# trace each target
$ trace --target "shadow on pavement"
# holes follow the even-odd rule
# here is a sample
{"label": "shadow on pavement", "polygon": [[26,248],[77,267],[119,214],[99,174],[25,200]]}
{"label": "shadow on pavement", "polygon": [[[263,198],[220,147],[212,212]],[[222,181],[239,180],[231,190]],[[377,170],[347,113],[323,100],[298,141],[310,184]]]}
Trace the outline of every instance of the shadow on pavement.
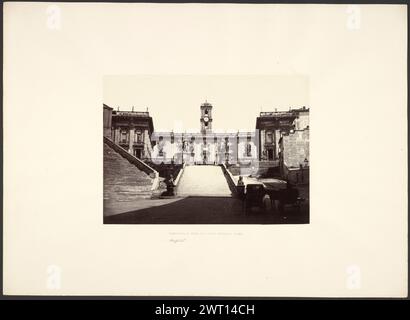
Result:
{"label": "shadow on pavement", "polygon": [[308,203],[303,204],[300,211],[293,207],[287,207],[284,214],[280,215],[273,210],[265,211],[254,207],[250,212],[245,213],[241,200],[229,197],[186,197],[174,202],[163,205],[131,211],[111,216],[104,217],[104,224],[304,224],[309,223],[309,207]]}

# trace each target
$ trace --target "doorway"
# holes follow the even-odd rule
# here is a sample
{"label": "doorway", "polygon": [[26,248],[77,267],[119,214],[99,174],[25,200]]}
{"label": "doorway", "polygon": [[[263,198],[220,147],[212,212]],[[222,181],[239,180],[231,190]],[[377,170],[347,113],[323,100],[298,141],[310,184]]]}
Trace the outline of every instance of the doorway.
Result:
{"label": "doorway", "polygon": [[141,159],[142,150],[140,149],[134,149],[134,156],[139,159]]}
{"label": "doorway", "polygon": [[270,161],[274,160],[274,154],[273,149],[269,149],[267,150],[268,152],[268,160]]}

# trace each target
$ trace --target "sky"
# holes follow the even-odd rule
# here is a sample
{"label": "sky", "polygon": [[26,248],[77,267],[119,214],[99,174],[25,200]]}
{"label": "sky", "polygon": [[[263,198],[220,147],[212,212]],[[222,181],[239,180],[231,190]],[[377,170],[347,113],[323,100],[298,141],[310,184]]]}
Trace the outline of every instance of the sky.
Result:
{"label": "sky", "polygon": [[242,76],[198,75],[149,75],[145,76],[123,75],[110,75],[104,77],[103,86],[103,95],[104,103],[116,110],[131,110],[133,106],[135,111],[148,111],[153,119],[155,131],[178,131],[197,132],[200,127],[200,106],[203,102],[207,101],[213,105],[213,129],[216,131],[233,130],[247,131],[255,129],[256,118],[261,111],[289,110],[289,108],[309,107],[309,81],[307,76],[295,75],[276,76],[256,75]]}

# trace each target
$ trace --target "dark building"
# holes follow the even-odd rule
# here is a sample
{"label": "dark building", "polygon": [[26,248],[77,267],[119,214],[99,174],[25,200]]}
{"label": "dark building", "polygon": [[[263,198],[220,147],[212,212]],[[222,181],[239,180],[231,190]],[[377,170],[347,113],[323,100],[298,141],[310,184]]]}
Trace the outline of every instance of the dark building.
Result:
{"label": "dark building", "polygon": [[112,122],[112,108],[104,104],[103,105],[103,125],[104,131],[103,133],[105,137],[111,138]]}
{"label": "dark building", "polygon": [[306,179],[309,163],[309,109],[305,107],[295,109],[291,109],[287,111],[261,112],[256,122],[256,129],[259,130],[259,159],[261,162],[268,161],[278,161],[282,176],[299,183],[301,178]]}

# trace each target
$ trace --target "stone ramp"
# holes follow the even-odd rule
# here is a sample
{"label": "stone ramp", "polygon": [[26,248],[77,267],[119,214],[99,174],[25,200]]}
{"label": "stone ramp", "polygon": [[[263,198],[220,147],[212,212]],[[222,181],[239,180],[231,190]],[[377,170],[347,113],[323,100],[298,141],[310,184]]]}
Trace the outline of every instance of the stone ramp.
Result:
{"label": "stone ramp", "polygon": [[104,201],[110,202],[123,201],[131,201],[137,199],[151,198],[152,193],[151,188],[153,181],[146,173],[140,170],[108,145],[109,144],[104,143]]}
{"label": "stone ramp", "polygon": [[178,186],[177,193],[178,196],[203,196],[226,197],[231,197],[232,194],[227,181],[221,167],[219,166],[199,165],[197,166],[186,166],[183,174]]}

